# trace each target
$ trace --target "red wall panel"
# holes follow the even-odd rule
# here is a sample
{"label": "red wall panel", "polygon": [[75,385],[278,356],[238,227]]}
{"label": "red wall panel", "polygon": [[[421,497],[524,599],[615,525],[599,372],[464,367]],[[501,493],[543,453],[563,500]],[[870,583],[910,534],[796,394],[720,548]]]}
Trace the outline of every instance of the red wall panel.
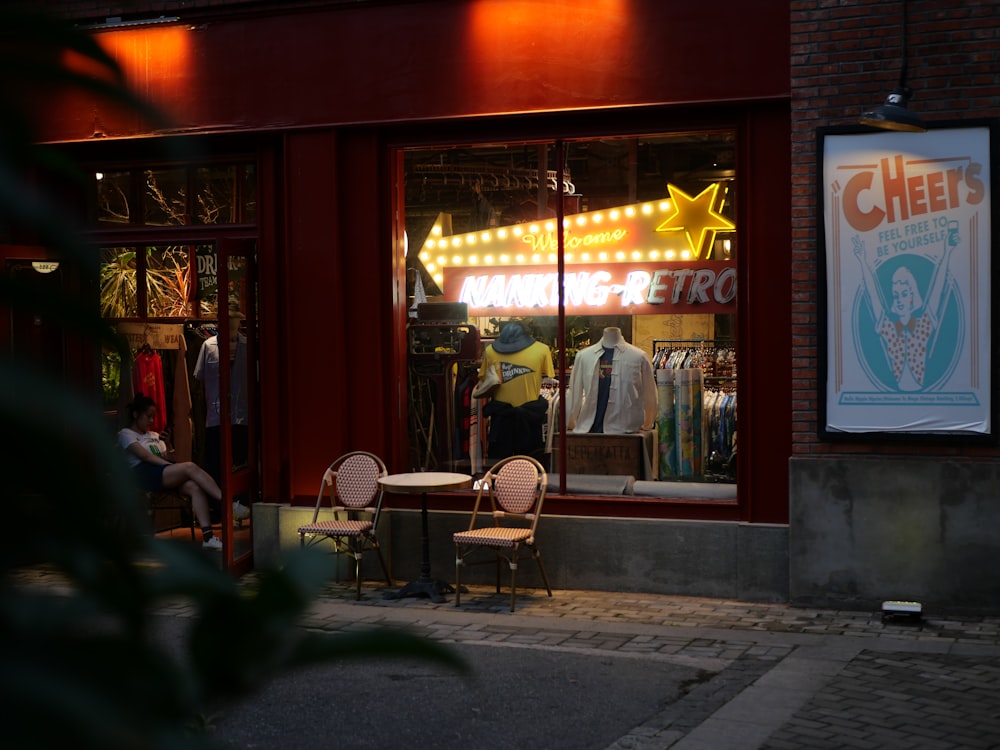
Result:
{"label": "red wall panel", "polygon": [[[256,17],[239,17],[220,22],[99,32],[96,36],[126,70],[136,90],[164,107],[178,130],[218,130],[302,127],[310,125],[432,118],[631,105],[780,98],[788,96],[788,6],[784,0],[721,0],[715,3],[666,3],[661,0],[482,0],[478,2],[435,2],[336,6],[321,10]],[[97,131],[110,138],[144,133],[144,124],[107,103],[54,99],[42,120],[43,140],[89,139]]]}
{"label": "red wall panel", "polygon": [[284,394],[270,393],[264,383],[264,397],[271,407],[287,415],[285,440],[292,495],[314,496],[324,469],[342,451],[349,434],[349,403],[356,395],[351,388],[350,338],[346,334],[342,290],[351,286],[342,269],[343,246],[335,232],[338,214],[336,183],[337,161],[335,137],[330,131],[298,134],[285,139],[285,191],[287,227],[284,246],[278,250],[286,282],[281,296],[283,325],[276,333],[280,340],[286,382]]}

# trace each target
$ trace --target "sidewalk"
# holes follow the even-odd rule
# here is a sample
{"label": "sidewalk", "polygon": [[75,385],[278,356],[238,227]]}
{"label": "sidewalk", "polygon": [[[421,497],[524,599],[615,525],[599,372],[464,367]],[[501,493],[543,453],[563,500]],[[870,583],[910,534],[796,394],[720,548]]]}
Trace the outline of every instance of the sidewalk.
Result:
{"label": "sidewalk", "polygon": [[[543,590],[519,590],[516,612],[509,612],[509,593],[494,594],[492,587],[471,586],[456,609],[453,595],[437,605],[425,598],[383,599],[384,587],[366,581],[361,602],[355,601],[353,584],[328,583],[302,625],[335,634],[373,625],[406,626],[431,638],[467,647],[530,650],[540,660],[559,656],[593,664],[613,662],[635,679],[660,668],[699,675],[683,682],[683,689],[660,700],[658,710],[623,733],[603,750],[679,750],[867,748],[1000,748],[1000,617],[946,618],[928,612],[920,623],[882,622],[881,613],[792,608],[782,604],[759,604],[678,596],[557,590],[550,599]],[[191,612],[185,604],[164,608],[163,615],[185,617]],[[45,573],[37,573],[35,583],[45,583]],[[614,707],[601,697],[598,706]]]}
{"label": "sidewalk", "polygon": [[778,604],[757,604],[686,597],[559,590],[550,599],[542,589],[519,592],[516,613],[509,613],[509,593],[495,594],[492,587],[472,587],[456,609],[452,597],[437,605],[424,598],[384,601],[381,588],[365,586],[362,602],[354,602],[352,586],[330,584],[314,608],[305,626],[335,632],[370,624],[408,625],[432,638],[458,643],[476,642],[567,652],[631,654],[697,667],[713,675],[609,746],[607,750],[723,750],[727,748],[1000,748],[1000,618],[938,618],[928,612],[920,623],[883,622],[880,613],[795,608]]}

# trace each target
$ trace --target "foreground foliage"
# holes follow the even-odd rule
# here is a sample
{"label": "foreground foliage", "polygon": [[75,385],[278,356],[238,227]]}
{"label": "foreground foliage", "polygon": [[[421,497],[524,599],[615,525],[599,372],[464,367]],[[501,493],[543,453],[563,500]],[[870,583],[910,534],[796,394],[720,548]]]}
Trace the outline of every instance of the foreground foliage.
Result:
{"label": "foreground foliage", "polygon": [[[241,586],[196,546],[156,540],[151,534],[122,455],[114,447],[101,416],[100,394],[83,393],[31,362],[0,354],[0,415],[5,447],[0,453],[0,495],[5,513],[0,533],[0,701],[4,708],[4,748],[72,746],[77,750],[129,748],[196,748],[213,746],[202,711],[245,696],[279,671],[332,659],[397,656],[431,658],[460,670],[458,658],[444,648],[404,632],[374,632],[332,637],[296,627],[326,575],[327,558],[307,553],[293,557],[281,570],[262,571],[251,586]],[[118,66],[86,35],[21,3],[0,3],[0,243],[25,235],[46,246],[71,273],[86,278],[97,269],[58,206],[34,186],[40,171],[81,180],[74,167],[33,142],[32,104],[42,94],[71,86],[110,98],[158,123],[165,118],[130,92]],[[87,296],[40,295],[0,275],[0,307],[58,321],[71,336],[83,337],[125,359],[129,353]],[[157,635],[157,612],[181,601],[190,612],[189,626],[179,646]],[[24,569],[40,565],[58,572],[64,586],[25,586]],[[85,73],[65,65],[68,50],[90,62]]]}

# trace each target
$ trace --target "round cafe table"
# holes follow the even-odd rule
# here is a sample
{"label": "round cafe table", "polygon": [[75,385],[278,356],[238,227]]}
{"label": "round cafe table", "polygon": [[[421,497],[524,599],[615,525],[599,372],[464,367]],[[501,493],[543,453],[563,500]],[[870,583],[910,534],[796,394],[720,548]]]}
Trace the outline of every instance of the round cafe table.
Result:
{"label": "round cafe table", "polygon": [[472,484],[472,477],[468,474],[445,472],[411,472],[390,475],[378,479],[379,484],[388,492],[403,494],[421,494],[421,530],[422,556],[419,577],[394,592],[387,593],[384,598],[395,599],[411,596],[426,596],[436,603],[444,601],[442,594],[454,592],[453,587],[445,581],[431,577],[428,524],[427,493],[432,492],[469,488]]}

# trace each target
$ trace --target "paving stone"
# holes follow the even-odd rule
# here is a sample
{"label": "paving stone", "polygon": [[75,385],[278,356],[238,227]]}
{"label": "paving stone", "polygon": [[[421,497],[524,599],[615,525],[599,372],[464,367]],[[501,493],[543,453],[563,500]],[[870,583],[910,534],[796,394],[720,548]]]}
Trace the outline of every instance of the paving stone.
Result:
{"label": "paving stone", "polygon": [[[456,608],[451,597],[438,604],[422,598],[384,600],[384,587],[365,582],[359,603],[352,582],[328,583],[302,624],[307,628],[335,634],[353,632],[376,625],[404,626],[441,642],[487,643],[494,647],[587,650],[604,659],[614,652],[633,662],[647,659],[697,665],[698,677],[664,703],[662,710],[619,739],[609,750],[719,750],[724,747],[815,750],[828,747],[867,749],[916,748],[923,750],[1000,747],[1000,616],[935,617],[914,625],[883,623],[875,613],[812,609],[701,598],[555,590],[551,599],[543,591],[519,590],[516,611],[509,613],[509,595],[496,595],[492,587],[471,586]],[[23,569],[14,578],[18,585],[43,587],[55,596],[69,592],[69,583],[56,571],[41,566]],[[194,616],[193,606],[184,600],[165,601],[159,612],[174,617]],[[809,665],[820,666],[810,687],[792,680],[792,675],[810,675]],[[248,587],[255,585],[252,573],[241,582]],[[756,713],[747,701],[759,694]],[[789,685],[799,686],[798,703]]]}

